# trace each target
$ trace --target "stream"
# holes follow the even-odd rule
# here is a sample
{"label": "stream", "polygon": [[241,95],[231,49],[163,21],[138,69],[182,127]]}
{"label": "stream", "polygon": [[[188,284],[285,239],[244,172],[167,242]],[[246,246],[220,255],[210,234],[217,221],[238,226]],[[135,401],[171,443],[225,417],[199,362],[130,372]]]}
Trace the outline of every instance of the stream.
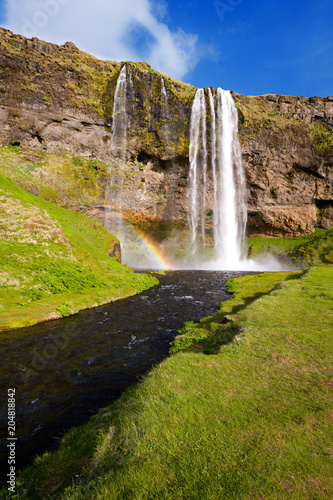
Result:
{"label": "stream", "polygon": [[212,271],[170,271],[163,275],[158,275],[159,285],[138,295],[90,310],[83,311],[71,317],[47,322],[36,326],[0,334],[1,349],[0,436],[0,480],[4,481],[8,472],[7,423],[7,394],[9,388],[15,388],[16,408],[16,470],[30,463],[36,454],[56,447],[63,432],[71,426],[84,422],[99,409],[118,397],[128,387],[139,380],[148,370],[167,356],[170,343],[186,321],[198,321],[203,317],[215,314],[220,303],[231,296],[225,292],[226,279],[249,273]]}

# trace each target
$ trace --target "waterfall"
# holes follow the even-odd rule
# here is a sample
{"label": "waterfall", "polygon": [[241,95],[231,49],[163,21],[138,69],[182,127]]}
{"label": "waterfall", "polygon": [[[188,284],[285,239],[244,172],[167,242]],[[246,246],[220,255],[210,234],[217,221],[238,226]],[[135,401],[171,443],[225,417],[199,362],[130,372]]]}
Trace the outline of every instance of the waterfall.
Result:
{"label": "waterfall", "polygon": [[[119,74],[115,90],[112,117],[111,146],[112,162],[110,183],[106,190],[106,197],[107,205],[105,209],[104,227],[118,237],[121,245],[122,263],[133,267],[151,269],[161,269],[163,265],[161,260],[155,255],[156,251],[150,240],[141,236],[136,229],[127,222],[124,209],[126,200],[124,196],[124,184],[126,180],[126,173],[130,167],[130,161],[127,157],[127,134],[130,130],[132,113],[135,105],[135,91],[133,73],[130,65],[124,65]],[[161,93],[166,126],[168,130],[169,113],[166,90],[163,81]]]}
{"label": "waterfall", "polygon": [[[241,242],[245,235],[246,217],[246,190],[244,169],[242,164],[240,144],[238,138],[238,119],[237,110],[230,92],[218,88],[214,99],[211,89],[208,90],[209,107],[211,120],[210,135],[210,161],[212,173],[213,199],[211,203],[213,211],[214,261],[217,268],[226,269],[237,269],[241,260]],[[207,149],[206,106],[204,89],[198,89],[192,107],[190,133],[190,164],[188,196],[190,200],[189,213],[189,225],[191,236],[191,251],[194,256],[198,251],[198,231],[199,217],[201,221],[203,245],[205,241],[205,230],[207,183]]]}
{"label": "waterfall", "polygon": [[214,234],[215,246],[217,253],[217,258],[229,268],[237,265],[241,258],[241,240],[244,236],[245,232],[246,217],[245,194],[245,179],[241,156],[241,150],[238,138],[238,119],[237,110],[231,95],[229,91],[225,91],[220,88],[217,91],[218,121],[218,134],[217,139],[220,152],[218,160],[220,200],[218,205],[217,226],[216,236]]}
{"label": "waterfall", "polygon": [[165,87],[165,83],[163,77],[161,77],[161,116],[162,120],[161,135],[162,140],[167,141],[168,141],[170,133],[169,126],[169,122],[170,116],[168,100],[167,92]]}
{"label": "waterfall", "polygon": [[207,164],[206,110],[205,96],[203,89],[198,89],[192,107],[190,130],[190,148],[189,157],[190,161],[189,180],[189,187],[188,196],[190,205],[188,219],[191,236],[190,248],[193,256],[198,250],[197,230],[199,223],[199,216],[201,223],[201,229],[203,244],[205,244],[205,229],[206,207]]}
{"label": "waterfall", "polygon": [[114,99],[112,119],[113,117],[112,126],[111,151],[114,156],[124,161],[126,159],[127,139],[127,125],[126,104],[127,76],[126,65],[124,65],[118,77]]}
{"label": "waterfall", "polygon": [[163,77],[161,77],[161,92],[162,102],[167,108],[168,104],[168,101],[167,94],[165,86],[165,83]]}
{"label": "waterfall", "polygon": [[210,88],[208,92],[209,98],[210,109],[211,119],[211,159],[213,182],[213,221],[214,241],[217,241],[218,223],[218,191],[217,186],[218,188],[216,165],[216,116],[214,104],[214,99]]}
{"label": "waterfall", "polygon": [[[121,70],[117,81],[114,98],[112,117],[111,148],[111,153],[114,158],[113,169],[110,168],[111,178],[106,190],[106,200],[108,204],[111,204],[112,208],[109,206],[105,208],[104,225],[106,229],[114,233],[119,239],[123,248],[125,235],[124,226],[122,218],[123,200],[123,186],[124,182],[123,163],[126,159],[127,143],[127,129],[128,125],[127,112],[127,95],[128,91],[127,72],[127,68],[125,64]],[[129,78],[129,86],[131,90],[131,74],[129,70],[128,74]]]}

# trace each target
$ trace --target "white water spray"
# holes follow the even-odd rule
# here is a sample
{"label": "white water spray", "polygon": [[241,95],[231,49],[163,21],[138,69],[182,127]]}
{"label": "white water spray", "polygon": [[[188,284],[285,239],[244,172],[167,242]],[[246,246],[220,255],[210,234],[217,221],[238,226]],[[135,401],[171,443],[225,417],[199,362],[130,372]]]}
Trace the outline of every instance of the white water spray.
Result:
{"label": "white water spray", "polygon": [[[216,94],[216,106],[211,89],[208,90],[209,105],[211,118],[211,158],[213,193],[213,204],[214,264],[217,269],[239,269],[241,260],[241,242],[245,235],[246,217],[246,202],[245,177],[241,157],[241,150],[238,138],[238,119],[236,107],[229,91],[225,91],[219,88]],[[198,221],[200,213],[202,239],[205,244],[206,199],[207,195],[207,153],[206,104],[204,90],[200,88],[196,94],[192,108],[190,138],[190,152],[189,195],[190,202],[189,213],[189,222],[191,237],[191,250],[193,256],[198,252]]]}
{"label": "white water spray", "polygon": [[111,151],[113,156],[124,161],[126,159],[127,141],[127,125],[126,102],[127,80],[127,76],[126,65],[124,65],[118,77],[114,99],[112,119],[113,117],[112,126]]}
{"label": "white water spray", "polygon": [[170,114],[169,109],[168,98],[164,80],[162,76],[161,79],[161,110],[162,126],[161,128],[162,140],[167,141],[169,140],[170,131],[169,128],[169,124]]}
{"label": "white water spray", "polygon": [[166,105],[167,107],[168,103],[167,92],[166,93],[165,83],[163,77],[161,77],[161,91],[162,103]]}
{"label": "white water spray", "polygon": [[224,265],[226,269],[234,269],[239,267],[239,263],[241,259],[241,242],[245,235],[246,215],[246,206],[245,177],[242,163],[240,146],[238,138],[238,117],[236,107],[230,93],[219,88],[217,91],[217,100],[218,128],[217,141],[219,153],[218,158],[218,186],[219,198],[217,215],[215,213],[216,221],[214,227],[215,257]]}
{"label": "white water spray", "polygon": [[188,219],[191,235],[190,247],[192,255],[196,254],[199,248],[197,231],[199,223],[199,216],[201,223],[201,229],[203,244],[205,243],[205,228],[206,206],[207,167],[207,148],[206,125],[206,107],[204,89],[198,89],[192,107],[190,131],[190,146],[189,157],[190,161],[189,180],[189,189],[188,194],[190,206]]}

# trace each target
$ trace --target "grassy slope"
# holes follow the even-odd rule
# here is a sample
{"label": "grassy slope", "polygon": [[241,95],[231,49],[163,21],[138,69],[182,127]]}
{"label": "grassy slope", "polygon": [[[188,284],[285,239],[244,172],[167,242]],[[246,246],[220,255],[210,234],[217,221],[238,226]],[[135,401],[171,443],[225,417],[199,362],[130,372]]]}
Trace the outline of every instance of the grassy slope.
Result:
{"label": "grassy slope", "polygon": [[[206,355],[197,349],[176,353],[156,367],[141,384],[128,390],[120,399],[94,416],[88,424],[71,430],[65,437],[61,448],[55,453],[46,454],[21,475],[19,490],[28,492],[18,498],[49,498],[142,499],[295,499],[328,499],[333,497],[332,466],[332,402],[328,394],[333,385],[332,376],[333,349],[331,340],[333,319],[332,302],[333,267],[311,269],[307,272],[262,275],[238,279],[233,282],[234,297],[225,310],[242,331],[235,341],[222,347],[213,355]],[[215,321],[221,325],[223,315],[221,311]]]}
{"label": "grassy slope", "polygon": [[9,329],[33,324],[46,319],[64,316],[82,309],[111,301],[140,291],[157,283],[157,279],[144,275],[137,275],[108,255],[118,240],[104,229],[100,223],[80,214],[69,211],[40,199],[25,191],[4,176],[0,175],[0,305],[1,309],[0,322],[0,329]]}
{"label": "grassy slope", "polygon": [[0,173],[12,179],[28,190],[39,193],[39,197],[65,207],[87,206],[97,204],[103,204],[105,200],[105,189],[110,180],[110,174],[106,166],[100,160],[89,161],[83,158],[76,158],[68,152],[64,151],[56,155],[47,153],[43,151],[37,151],[27,148],[23,149],[17,146],[5,145],[0,147]]}

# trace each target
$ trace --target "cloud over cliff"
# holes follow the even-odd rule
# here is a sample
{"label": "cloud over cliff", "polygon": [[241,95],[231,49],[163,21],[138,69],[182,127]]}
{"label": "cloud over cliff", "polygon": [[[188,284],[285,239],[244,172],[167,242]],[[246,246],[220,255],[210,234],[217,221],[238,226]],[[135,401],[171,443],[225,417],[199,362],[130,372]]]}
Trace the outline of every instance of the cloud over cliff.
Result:
{"label": "cloud over cliff", "polygon": [[6,27],[29,38],[34,36],[55,43],[63,43],[67,41],[73,41],[79,48],[87,51],[101,58],[119,61],[129,60],[136,61],[145,61],[151,64],[156,70],[164,72],[176,78],[180,79],[196,66],[198,59],[198,35],[187,33],[180,28],[172,29],[165,22],[167,7],[165,1],[133,0],[69,0],[33,0],[29,2],[22,0],[7,0],[5,4],[6,12]]}

